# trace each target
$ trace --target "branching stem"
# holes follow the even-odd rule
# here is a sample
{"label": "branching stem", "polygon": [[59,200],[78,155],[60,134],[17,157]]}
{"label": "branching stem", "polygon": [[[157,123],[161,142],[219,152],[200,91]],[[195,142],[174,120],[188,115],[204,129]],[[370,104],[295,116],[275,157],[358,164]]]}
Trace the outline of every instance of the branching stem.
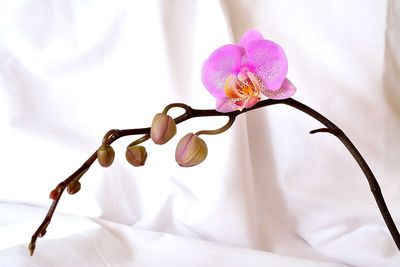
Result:
{"label": "branching stem", "polygon": [[[184,109],[185,113],[174,119],[176,124],[181,123],[189,119],[200,117],[227,116],[229,120],[227,124],[221,128],[213,131],[201,131],[197,134],[210,134],[222,132],[230,128],[237,116],[255,109],[278,104],[285,104],[301,111],[307,114],[323,124],[327,128],[322,128],[311,131],[310,134],[325,132],[332,134],[338,138],[346,147],[356,161],[363,172],[369,184],[371,190],[379,209],[396,245],[400,252],[400,235],[393,220],[385,202],[379,185],[371,170],[357,149],[354,145],[341,129],[321,114],[307,106],[293,99],[292,98],[281,100],[274,100],[268,99],[259,102],[251,108],[227,113],[222,113],[212,109],[203,110],[193,109],[188,105],[180,103],[171,104],[165,107],[163,112],[166,114],[169,109],[173,107],[179,107]],[[43,237],[52,218],[58,203],[66,187],[75,180],[79,180],[95,161],[97,157],[97,149],[83,165],[79,168],[70,176],[59,184],[52,192],[53,202],[48,211],[42,223],[33,235],[29,247],[30,253],[32,256],[35,249],[37,237]],[[134,142],[143,142],[147,140],[150,132],[150,127],[145,128],[129,129],[121,130],[113,129],[107,132],[102,141],[102,145],[109,145],[115,141],[122,137],[136,135],[145,135]]]}

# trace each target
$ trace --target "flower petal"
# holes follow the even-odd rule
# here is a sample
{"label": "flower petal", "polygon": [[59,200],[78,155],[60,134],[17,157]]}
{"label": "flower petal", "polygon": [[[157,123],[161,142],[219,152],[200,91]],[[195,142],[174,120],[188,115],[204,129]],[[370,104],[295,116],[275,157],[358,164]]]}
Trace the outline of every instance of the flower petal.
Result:
{"label": "flower petal", "polygon": [[248,98],[245,103],[244,108],[250,108],[260,101],[260,97],[259,97],[252,96]]}
{"label": "flower petal", "polygon": [[261,33],[256,30],[252,29],[247,31],[242,35],[242,36],[240,40],[238,45],[245,48],[250,41],[259,40],[263,40],[264,38]]}
{"label": "flower petal", "polygon": [[240,108],[236,105],[235,105],[233,100],[229,98],[219,98],[221,99],[217,99],[216,106],[216,110],[220,112],[225,113],[231,112],[239,109]]}
{"label": "flower petal", "polygon": [[246,55],[244,64],[255,74],[260,77],[265,87],[270,90],[274,91],[280,89],[282,83],[286,76],[288,68],[288,64],[286,56],[283,51],[281,47],[277,44],[271,41],[267,40],[255,40],[247,43],[246,48]]}
{"label": "flower petal", "polygon": [[218,98],[222,98],[226,97],[224,90],[225,82],[228,76],[232,74],[236,74],[240,72],[241,59],[244,52],[242,48],[236,45],[226,45],[219,48],[213,52],[210,56],[204,63],[202,69],[202,81],[204,85],[207,89],[214,97]]}
{"label": "flower petal", "polygon": [[280,89],[273,91],[274,90],[269,90],[263,87],[262,88],[261,92],[267,97],[271,99],[284,99],[289,98],[296,92],[296,88],[289,80],[285,78]]}
{"label": "flower petal", "polygon": [[217,99],[216,106],[216,110],[223,113],[226,113],[238,110],[242,110],[245,108],[250,108],[260,101],[260,97],[251,96],[250,97],[246,99],[240,100],[233,98],[225,98]]}

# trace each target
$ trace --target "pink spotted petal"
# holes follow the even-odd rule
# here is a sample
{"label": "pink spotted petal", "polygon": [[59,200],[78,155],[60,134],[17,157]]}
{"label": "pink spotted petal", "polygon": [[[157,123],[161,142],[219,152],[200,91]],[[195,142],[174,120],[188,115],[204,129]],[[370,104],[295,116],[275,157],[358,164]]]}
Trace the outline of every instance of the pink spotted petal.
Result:
{"label": "pink spotted petal", "polygon": [[250,97],[250,98],[243,100],[237,101],[236,102],[234,98],[225,98],[217,99],[216,108],[217,111],[225,113],[234,111],[239,110],[241,111],[245,108],[250,108],[260,101],[260,97]]}
{"label": "pink spotted petal", "polygon": [[220,112],[225,113],[235,111],[239,109],[239,107],[238,106],[234,104],[233,100],[230,98],[219,98],[221,99],[217,99],[216,106],[216,110]]}
{"label": "pink spotted petal", "polygon": [[260,78],[267,89],[274,91],[280,89],[281,86],[286,76],[288,68],[288,64],[286,56],[283,51],[281,47],[277,44],[271,41],[267,40],[256,40],[249,42],[246,46],[246,58],[245,56],[243,64],[246,64],[248,68]]}
{"label": "pink spotted petal", "polygon": [[247,44],[251,41],[258,40],[263,40],[264,38],[261,33],[253,29],[246,31],[242,36],[240,40],[238,45],[244,48],[246,48]]}
{"label": "pink spotted petal", "polygon": [[241,60],[244,50],[240,47],[236,45],[226,45],[219,48],[213,52],[210,56],[204,63],[202,69],[202,81],[204,85],[213,96],[217,98],[223,98],[226,96],[224,90],[224,85],[226,80],[229,75],[233,74],[237,75],[240,71]]}
{"label": "pink spotted petal", "polygon": [[260,101],[260,98],[258,97],[250,97],[245,104],[244,108],[245,106],[245,108],[249,108],[253,106]]}
{"label": "pink spotted petal", "polygon": [[289,98],[294,95],[295,91],[296,93],[296,88],[289,80],[285,78],[280,89],[274,91],[266,89],[267,88],[262,88],[261,93],[265,95],[267,97],[271,99],[284,99]]}

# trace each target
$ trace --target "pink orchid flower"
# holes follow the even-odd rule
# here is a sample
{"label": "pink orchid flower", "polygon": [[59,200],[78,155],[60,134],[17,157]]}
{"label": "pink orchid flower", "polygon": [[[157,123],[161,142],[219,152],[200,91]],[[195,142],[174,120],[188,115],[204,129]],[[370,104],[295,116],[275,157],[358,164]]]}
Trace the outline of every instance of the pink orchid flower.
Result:
{"label": "pink orchid flower", "polygon": [[288,66],[287,58],[282,49],[279,45],[271,41],[264,39],[260,32],[253,30],[248,30],[241,38],[238,45],[230,44],[221,47],[214,51],[204,63],[202,70],[202,82],[207,89],[213,96],[217,98],[217,105],[216,109],[221,112],[229,112],[251,107],[261,100],[261,94],[272,99],[283,99],[291,97],[297,91],[294,86],[286,77]]}

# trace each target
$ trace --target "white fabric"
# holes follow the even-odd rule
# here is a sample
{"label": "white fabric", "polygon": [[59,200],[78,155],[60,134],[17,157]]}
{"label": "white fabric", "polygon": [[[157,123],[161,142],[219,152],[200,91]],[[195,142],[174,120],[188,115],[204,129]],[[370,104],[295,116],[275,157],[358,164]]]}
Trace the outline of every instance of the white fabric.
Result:
{"label": "white fabric", "polygon": [[[27,1],[2,1],[0,11],[0,126],[1,153],[0,220],[0,266],[316,266],[400,266],[400,255],[385,225],[362,173],[343,145],[333,136],[326,134],[309,135],[308,131],[322,126],[311,118],[287,106],[275,106],[241,115],[229,131],[221,135],[204,137],[210,152],[204,163],[192,168],[181,168],[174,161],[175,146],[184,133],[220,127],[226,121],[222,118],[194,119],[179,125],[177,136],[163,147],[145,142],[149,155],[145,167],[131,167],[124,159],[125,148],[134,138],[125,138],[115,142],[116,160],[111,168],[103,169],[96,162],[82,180],[82,190],[75,196],[64,195],[46,236],[38,241],[35,256],[29,257],[27,247],[30,237],[42,220],[51,202],[47,197],[52,188],[78,168],[99,145],[104,133],[111,128],[125,129],[149,126],[153,116],[169,103],[182,102],[196,108],[214,108],[215,100],[201,85],[200,72],[203,61],[219,46],[237,41],[246,29],[255,28],[283,47],[289,60],[288,78],[299,88],[294,97],[324,114],[343,129],[359,149],[376,175],[396,224],[400,226],[400,92],[398,87],[400,74],[400,1],[389,1],[280,1],[276,0],[230,1]],[[183,111],[172,111],[176,116]]]}

